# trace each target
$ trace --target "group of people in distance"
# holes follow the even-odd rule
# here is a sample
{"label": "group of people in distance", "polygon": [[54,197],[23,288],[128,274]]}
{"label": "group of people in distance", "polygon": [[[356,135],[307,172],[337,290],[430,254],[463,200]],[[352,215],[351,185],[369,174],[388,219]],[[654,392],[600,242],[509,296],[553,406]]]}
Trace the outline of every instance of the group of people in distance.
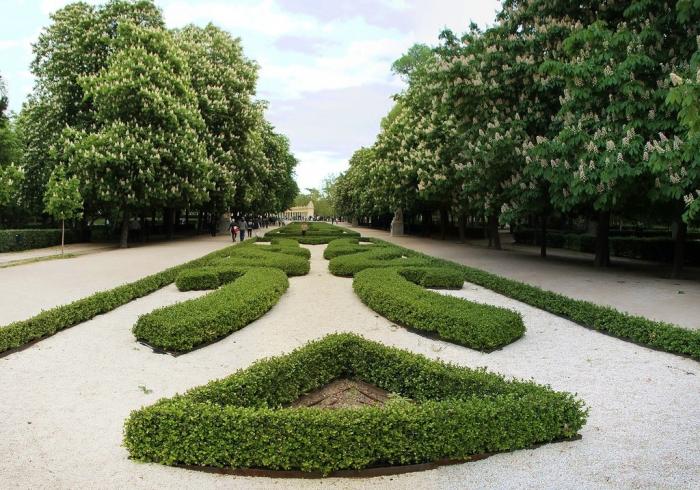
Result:
{"label": "group of people in distance", "polygon": [[232,241],[235,242],[238,235],[241,242],[242,241],[254,235],[254,230],[261,228],[267,228],[270,223],[270,218],[260,216],[256,217],[248,216],[239,216],[235,218],[232,215],[228,228],[232,238]]}

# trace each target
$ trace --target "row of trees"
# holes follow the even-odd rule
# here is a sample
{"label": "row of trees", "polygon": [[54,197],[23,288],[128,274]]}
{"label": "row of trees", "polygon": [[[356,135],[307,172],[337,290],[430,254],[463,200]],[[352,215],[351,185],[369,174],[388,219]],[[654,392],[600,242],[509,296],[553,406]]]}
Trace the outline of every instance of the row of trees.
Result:
{"label": "row of trees", "polygon": [[121,223],[121,245],[126,246],[130,220],[150,215],[157,209],[172,223],[177,209],[198,210],[217,216],[226,210],[260,214],[284,210],[299,192],[292,174],[296,163],[285,137],[277,133],[264,117],[265,103],[255,99],[258,65],[245,57],[239,40],[213,25],[167,30],[160,11],[151,0],[112,0],[98,8],[82,3],[71,4],[53,14],[51,25],[44,29],[35,45],[31,69],[36,81],[34,90],[9,128],[14,131],[14,165],[4,164],[0,178],[9,183],[5,205],[14,205],[13,216],[35,216],[45,211],[48,181],[57,182],[51,195],[55,199],[61,179],[77,179],[85,218],[107,217]]}
{"label": "row of trees", "polygon": [[[687,225],[700,215],[700,57],[699,50],[700,4],[697,0],[611,2],[607,0],[505,0],[494,26],[482,31],[473,25],[461,36],[445,30],[435,48],[417,45],[393,65],[395,71],[406,77],[408,89],[395,96],[395,106],[385,118],[374,146],[356,151],[348,169],[334,184],[334,202],[340,214],[370,216],[401,210],[428,216],[439,209],[444,220],[449,212],[463,223],[466,217],[477,217],[488,223],[495,247],[499,247],[497,228],[500,222],[523,221],[537,215],[544,229],[552,213],[593,217],[597,224],[596,265],[609,264],[608,233],[611,216],[651,216],[676,223],[681,246]],[[682,264],[682,247],[677,254],[677,265]]]}

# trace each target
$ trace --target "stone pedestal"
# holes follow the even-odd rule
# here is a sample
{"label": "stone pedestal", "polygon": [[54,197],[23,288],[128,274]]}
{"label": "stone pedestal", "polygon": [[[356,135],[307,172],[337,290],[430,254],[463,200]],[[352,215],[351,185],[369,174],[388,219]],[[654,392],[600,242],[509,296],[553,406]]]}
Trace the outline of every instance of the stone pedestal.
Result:
{"label": "stone pedestal", "polygon": [[404,236],[404,227],[403,214],[402,209],[397,209],[392,220],[391,225],[391,236]]}

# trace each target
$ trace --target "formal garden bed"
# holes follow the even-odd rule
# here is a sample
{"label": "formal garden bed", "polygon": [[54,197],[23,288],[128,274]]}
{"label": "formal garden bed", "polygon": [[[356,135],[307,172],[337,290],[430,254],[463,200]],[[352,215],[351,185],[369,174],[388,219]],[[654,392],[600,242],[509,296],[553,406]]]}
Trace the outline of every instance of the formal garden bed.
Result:
{"label": "formal garden bed", "polygon": [[[587,410],[582,401],[568,393],[558,392],[529,381],[508,380],[497,374],[450,365],[348,334],[333,334],[298,349],[287,355],[263,360],[228,377],[133,412],[126,422],[124,443],[133,459],[161,464],[203,467],[315,471],[327,475],[337,470],[406,465],[443,460],[467,460],[473,455],[519,449],[576,436],[586,420]],[[380,404],[338,408],[331,410],[293,405],[300,399],[339,380],[359,380],[392,394]]]}
{"label": "formal garden bed", "polygon": [[[247,304],[258,316],[238,312],[248,323],[273,306],[287,287],[287,276],[305,275],[309,272],[308,250],[302,249],[294,239],[271,245],[256,246],[254,239],[239,245],[226,247],[199,258],[129,283],[42,312],[35,316],[0,327],[0,357],[16,351],[65,329],[89,320],[178,281],[181,290],[214,288],[238,278],[221,289],[202,298],[160,310],[145,318],[135,329],[138,338],[154,347],[180,352],[185,351],[245,326],[235,320],[226,327],[222,325],[223,317],[211,318],[216,313],[221,315],[227,303],[241,291],[246,290]],[[169,322],[173,315],[177,316],[177,326],[169,323],[172,330],[163,330],[162,322]],[[257,279],[249,272],[241,272],[251,268],[262,268]],[[282,270],[282,274],[270,270]],[[182,313],[191,309],[192,313]],[[217,328],[210,330],[215,323]]]}
{"label": "formal garden bed", "polygon": [[263,239],[272,240],[276,238],[291,238],[302,244],[315,245],[326,244],[334,240],[341,238],[360,238],[360,233],[349,230],[345,228],[322,222],[294,222],[266,233]]}
{"label": "formal garden bed", "polygon": [[[700,331],[686,329],[669,323],[656,321],[622,312],[610,307],[601,306],[588,301],[573,299],[561,294],[446,260],[433,257],[377,239],[371,239],[372,246],[360,245],[359,241],[345,240],[336,245],[332,243],[326,256],[330,258],[329,269],[332,274],[344,277],[352,277],[364,270],[388,267],[445,267],[459,272],[465,280],[570,320],[578,324],[618,338],[651,348],[700,360]],[[360,282],[366,285],[366,277]]]}

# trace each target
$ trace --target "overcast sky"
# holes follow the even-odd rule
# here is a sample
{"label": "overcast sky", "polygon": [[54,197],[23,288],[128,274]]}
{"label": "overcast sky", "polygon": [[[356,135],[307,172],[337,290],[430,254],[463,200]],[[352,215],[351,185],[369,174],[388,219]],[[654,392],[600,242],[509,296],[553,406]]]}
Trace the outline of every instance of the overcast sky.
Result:
{"label": "overcast sky", "polygon": [[[247,56],[256,60],[260,66],[258,96],[269,101],[268,117],[278,130],[289,137],[293,151],[299,160],[297,178],[300,188],[318,187],[326,175],[344,170],[353,151],[374,141],[381,119],[392,106],[391,95],[402,89],[402,81],[390,74],[391,63],[416,42],[434,44],[440,31],[446,27],[462,33],[472,20],[482,26],[492,23],[500,1],[494,0],[157,0],[169,27],[179,27],[189,23],[203,25],[210,21],[241,38]],[[18,111],[33,82],[29,67],[32,43],[49,20],[50,13],[70,2],[65,0],[2,0],[2,17],[0,21],[0,72],[6,81],[12,110]]]}

